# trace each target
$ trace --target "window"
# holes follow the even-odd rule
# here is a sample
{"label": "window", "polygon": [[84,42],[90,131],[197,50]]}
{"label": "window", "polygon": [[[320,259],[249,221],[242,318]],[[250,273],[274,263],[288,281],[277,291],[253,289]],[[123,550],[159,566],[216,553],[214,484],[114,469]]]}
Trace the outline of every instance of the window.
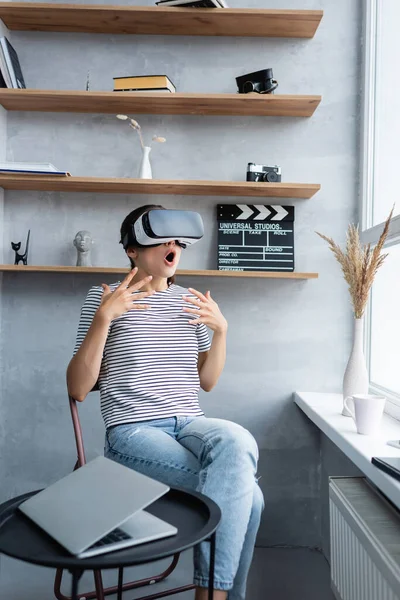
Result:
{"label": "window", "polygon": [[370,355],[370,379],[387,390],[391,390],[400,396],[400,245],[399,243],[387,249],[389,255],[384,266],[378,274],[374,286],[371,304],[371,321],[370,338],[371,342]]}
{"label": "window", "polygon": [[400,57],[400,37],[396,28],[400,20],[400,0],[368,0],[366,4],[365,55],[363,95],[364,105],[363,118],[362,171],[361,175],[362,241],[374,245],[377,241],[391,208],[395,204],[394,217],[385,248],[388,256],[383,267],[379,270],[372,291],[366,318],[366,353],[372,392],[383,393],[388,399],[386,411],[400,419],[400,194],[398,190],[398,179],[400,175],[400,112],[398,100],[400,93],[400,79],[398,75],[398,61]]}

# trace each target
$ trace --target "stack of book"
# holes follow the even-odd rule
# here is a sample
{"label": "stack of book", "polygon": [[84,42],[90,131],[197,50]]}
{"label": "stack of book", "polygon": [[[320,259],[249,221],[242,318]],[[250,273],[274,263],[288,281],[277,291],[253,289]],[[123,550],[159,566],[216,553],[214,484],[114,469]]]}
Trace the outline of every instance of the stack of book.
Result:
{"label": "stack of book", "polygon": [[6,37],[0,37],[0,87],[5,88],[26,88],[24,79],[18,57],[17,53],[9,41]]}
{"label": "stack of book", "polygon": [[0,173],[7,174],[29,174],[59,176],[68,176],[72,175],[69,172],[60,170],[50,163],[39,163],[17,162],[0,162]]}
{"label": "stack of book", "polygon": [[165,7],[169,6],[182,7],[205,8],[228,8],[228,5],[225,0],[159,0],[155,3],[159,6]]}
{"label": "stack of book", "polygon": [[169,92],[173,93],[176,92],[176,88],[170,79],[165,75],[149,75],[145,76],[141,76],[119,77],[113,78],[114,84],[114,91],[123,91],[146,92]]}

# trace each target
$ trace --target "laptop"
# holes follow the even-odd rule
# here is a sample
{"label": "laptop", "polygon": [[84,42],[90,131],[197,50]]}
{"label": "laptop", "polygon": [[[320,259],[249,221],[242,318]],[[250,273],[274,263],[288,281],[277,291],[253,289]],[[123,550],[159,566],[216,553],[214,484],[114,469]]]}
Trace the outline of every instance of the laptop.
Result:
{"label": "laptop", "polygon": [[174,535],[178,532],[176,527],[154,516],[144,509],[171,489],[166,485],[140,473],[104,457],[100,456],[28,499],[19,506],[20,510],[72,554],[80,558],[86,558]]}
{"label": "laptop", "polygon": [[400,457],[372,457],[371,461],[374,465],[394,478],[400,481]]}

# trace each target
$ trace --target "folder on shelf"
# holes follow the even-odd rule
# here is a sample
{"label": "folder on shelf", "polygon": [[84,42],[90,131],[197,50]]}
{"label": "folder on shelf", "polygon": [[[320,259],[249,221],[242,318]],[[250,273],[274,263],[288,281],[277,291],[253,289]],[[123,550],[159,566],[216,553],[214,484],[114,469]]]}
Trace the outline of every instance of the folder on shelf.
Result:
{"label": "folder on shelf", "polygon": [[140,76],[118,77],[113,77],[114,85],[114,91],[141,91],[145,92],[152,91],[168,91],[172,93],[176,92],[176,87],[167,75],[150,75],[146,76]]}
{"label": "folder on shelf", "polygon": [[5,88],[9,87],[6,82],[4,78],[3,73],[1,66],[1,59],[0,62],[0,88]]}
{"label": "folder on shelf", "polygon": [[0,43],[0,84],[1,88],[11,88],[13,87],[10,75],[8,69],[6,60],[4,52],[2,47]]}
{"label": "folder on shelf", "polygon": [[71,176],[70,172],[61,170],[57,168],[51,163],[39,163],[17,162],[0,162],[0,173],[7,174],[30,174],[58,176]]}
{"label": "folder on shelf", "polygon": [[7,86],[11,88],[18,88],[25,89],[26,87],[17,53],[7,38],[4,36],[0,38],[0,67],[3,79]]}

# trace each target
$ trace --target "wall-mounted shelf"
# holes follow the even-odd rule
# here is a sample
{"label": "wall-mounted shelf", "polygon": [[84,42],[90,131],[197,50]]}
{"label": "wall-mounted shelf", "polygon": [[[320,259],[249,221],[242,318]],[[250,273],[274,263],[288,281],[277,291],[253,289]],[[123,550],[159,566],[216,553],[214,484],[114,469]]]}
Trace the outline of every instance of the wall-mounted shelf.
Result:
{"label": "wall-mounted shelf", "polygon": [[[206,270],[178,270],[175,275],[182,276],[194,276],[239,277],[265,278],[280,279],[314,279],[318,278],[318,273],[282,272],[251,272]],[[120,274],[125,275],[129,272],[129,267],[87,267],[65,266],[44,266],[0,265],[0,272],[41,272],[64,273]]]}
{"label": "wall-mounted shelf", "polygon": [[120,6],[84,5],[19,2],[0,2],[0,17],[10,30],[74,32],[97,33],[181,35],[216,36],[281,37],[312,38],[321,20],[323,12],[319,10],[276,10],[254,9],[205,9],[148,7],[144,6]]}
{"label": "wall-mounted shelf", "polygon": [[47,191],[113,193],[138,194],[221,196],[296,198],[309,199],[320,189],[320,184],[270,183],[239,181],[219,181],[135,179],[121,178],[75,177],[0,174],[0,187],[9,190],[28,190]]}
{"label": "wall-mounted shelf", "polygon": [[321,100],[321,96],[313,95],[287,95],[265,94],[237,94],[162,93],[122,92],[104,92],[19,89],[0,89],[0,103],[6,110],[21,111],[30,111],[116,114],[121,113],[151,114],[215,115],[311,117]]}

